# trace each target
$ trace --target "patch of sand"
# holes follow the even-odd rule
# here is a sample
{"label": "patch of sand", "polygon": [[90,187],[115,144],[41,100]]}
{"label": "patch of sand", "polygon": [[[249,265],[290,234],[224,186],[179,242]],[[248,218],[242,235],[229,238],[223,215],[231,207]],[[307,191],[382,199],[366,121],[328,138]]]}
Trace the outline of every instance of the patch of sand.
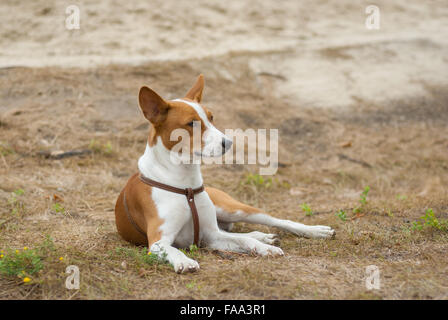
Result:
{"label": "patch of sand", "polygon": [[[240,55],[246,57],[251,70],[265,76],[274,76],[275,94],[300,107],[344,108],[357,105],[359,101],[384,103],[391,99],[426,95],[426,85],[446,86],[448,70],[448,41],[446,37],[448,30],[448,6],[445,1],[435,1],[430,4],[418,1],[377,1],[381,14],[380,30],[366,30],[365,25],[367,1],[354,2],[346,0],[330,3],[323,1],[283,1],[280,7],[276,1],[234,1],[210,3],[204,0],[183,2],[160,0],[144,2],[124,1],[78,1],[81,17],[79,30],[65,29],[66,7],[73,3],[66,1],[39,1],[27,2],[10,0],[0,3],[1,26],[0,31],[0,67],[23,66],[37,67],[56,66],[86,68],[114,63],[136,65],[150,61],[164,63],[181,60],[202,59],[207,57]],[[209,66],[230,79],[235,79],[230,68],[224,65]],[[206,75],[213,70],[203,69]]]}

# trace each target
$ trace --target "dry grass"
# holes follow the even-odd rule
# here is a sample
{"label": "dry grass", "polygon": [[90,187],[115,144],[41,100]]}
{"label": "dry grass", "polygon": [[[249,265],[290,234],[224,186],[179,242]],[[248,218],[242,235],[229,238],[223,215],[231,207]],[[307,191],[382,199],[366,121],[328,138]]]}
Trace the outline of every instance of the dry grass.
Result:
{"label": "dry grass", "polygon": [[[129,299],[315,299],[448,299],[447,233],[431,229],[419,232],[408,231],[412,223],[431,207],[439,219],[448,218],[447,184],[448,180],[447,133],[446,120],[448,100],[445,88],[429,88],[427,97],[391,102],[390,106],[373,106],[363,100],[363,108],[340,112],[305,109],[277,99],[270,92],[275,80],[265,77],[262,81],[247,69],[241,57],[231,56],[210,60],[135,67],[115,66],[90,70],[49,68],[41,69],[12,68],[0,70],[0,200],[0,248],[36,247],[50,234],[55,247],[44,259],[44,269],[26,285],[18,278],[0,277],[0,299]],[[230,62],[240,75],[235,82],[212,76],[206,79],[205,103],[212,109],[221,128],[280,128],[280,168],[269,189],[242,184],[249,172],[256,172],[256,168],[247,166],[210,166],[203,169],[206,184],[221,188],[243,201],[259,207],[276,216],[312,224],[330,225],[338,232],[335,240],[307,240],[261,226],[238,224],[237,231],[256,230],[278,232],[286,255],[282,258],[264,258],[241,255],[222,256],[201,248],[198,259],[202,269],[197,274],[177,275],[166,265],[144,266],[134,258],[116,252],[117,248],[135,248],[118,237],[115,227],[113,209],[117,195],[130,175],[136,171],[136,161],[144,149],[147,127],[138,110],[136,95],[141,84],[149,85],[168,98],[181,97],[197,74],[208,66],[224,61]],[[365,267],[372,264],[380,267],[382,286],[379,291],[367,291],[364,284]],[[76,264],[81,269],[81,288],[77,292],[65,289],[65,266]],[[59,160],[41,157],[41,151],[90,149],[93,153]],[[367,204],[359,218],[352,213],[365,186],[370,186]],[[311,206],[314,215],[306,217],[300,206],[304,201]],[[19,189],[26,191],[11,204],[11,193]],[[334,214],[342,208],[349,218],[344,222]]]}

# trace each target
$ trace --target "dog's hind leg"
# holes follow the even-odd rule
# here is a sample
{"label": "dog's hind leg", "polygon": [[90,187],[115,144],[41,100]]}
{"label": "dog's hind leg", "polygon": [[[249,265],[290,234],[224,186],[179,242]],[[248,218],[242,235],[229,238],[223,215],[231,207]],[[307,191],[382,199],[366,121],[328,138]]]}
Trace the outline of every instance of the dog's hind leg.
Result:
{"label": "dog's hind leg", "polygon": [[[277,239],[275,234],[267,234],[262,232],[256,231],[252,231],[254,232],[244,233],[240,233],[240,235],[243,235],[260,241],[267,244],[273,244],[278,242],[278,239]],[[231,222],[218,221],[218,223],[219,229],[226,231],[230,231],[233,227],[233,223]]]}
{"label": "dog's hind leg", "polygon": [[231,231],[232,229],[234,224],[231,222],[220,221],[218,218],[218,225],[221,230],[227,231]]}
{"label": "dog's hind leg", "polygon": [[244,204],[234,199],[224,192],[214,188],[207,187],[206,190],[210,198],[215,205],[218,222],[221,225],[225,225],[232,224],[236,222],[242,222],[266,225],[272,227],[276,227],[280,229],[288,231],[297,235],[309,238],[331,238],[335,236],[335,232],[331,227],[318,225],[312,226],[305,225],[297,222],[275,218],[267,214],[256,208]]}

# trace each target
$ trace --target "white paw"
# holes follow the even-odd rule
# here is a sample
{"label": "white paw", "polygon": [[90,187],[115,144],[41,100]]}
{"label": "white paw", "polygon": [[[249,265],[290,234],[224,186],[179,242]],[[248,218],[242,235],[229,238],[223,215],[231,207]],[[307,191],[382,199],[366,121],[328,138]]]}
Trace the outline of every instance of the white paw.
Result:
{"label": "white paw", "polygon": [[257,246],[254,250],[254,253],[258,255],[265,256],[269,255],[276,256],[283,256],[284,254],[283,250],[281,248],[269,245],[263,245],[265,244]]}
{"label": "white paw", "polygon": [[264,234],[264,236],[259,240],[267,244],[273,244],[277,242],[279,242],[277,238],[276,239],[277,235],[275,234]]}
{"label": "white paw", "polygon": [[336,232],[331,227],[325,226],[318,225],[314,226],[307,226],[306,230],[304,230],[304,235],[305,237],[314,238],[331,238],[335,237]]}
{"label": "white paw", "polygon": [[195,272],[199,270],[199,265],[196,261],[186,257],[183,257],[182,260],[177,261],[173,263],[173,266],[176,273],[180,273]]}
{"label": "white paw", "polygon": [[257,231],[253,231],[253,232],[248,233],[248,237],[249,236],[252,238],[260,241],[267,244],[272,244],[278,241],[275,234],[268,234]]}
{"label": "white paw", "polygon": [[270,252],[268,253],[274,256],[283,256],[284,254],[283,250],[281,248],[273,246],[269,246],[268,252]]}

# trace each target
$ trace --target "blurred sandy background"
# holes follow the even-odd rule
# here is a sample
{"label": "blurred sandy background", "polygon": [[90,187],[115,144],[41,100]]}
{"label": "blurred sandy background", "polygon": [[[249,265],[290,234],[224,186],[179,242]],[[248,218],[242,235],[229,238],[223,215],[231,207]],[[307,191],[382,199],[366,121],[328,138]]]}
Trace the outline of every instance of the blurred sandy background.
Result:
{"label": "blurred sandy background", "polygon": [[[245,56],[250,70],[258,74],[272,74],[277,80],[278,94],[299,105],[333,108],[356,104],[359,99],[382,102],[392,99],[428,94],[425,85],[446,85],[448,70],[448,6],[445,1],[376,1],[381,13],[380,30],[367,30],[365,26],[366,17],[365,8],[372,3],[368,1],[282,1],[280,6],[277,1],[168,1],[162,0],[140,1],[18,1],[4,0],[0,6],[1,25],[0,34],[0,67],[21,66],[41,67],[45,66],[86,67],[112,63],[135,64],[151,61],[169,61],[199,59],[221,56]],[[65,29],[66,6],[76,4],[81,12],[80,30]],[[236,79],[238,71],[223,65],[211,65],[207,70],[208,75],[216,73],[227,79]]]}
{"label": "blurred sandy background", "polygon": [[[367,30],[365,25],[367,1],[104,1],[0,1],[0,249],[35,248],[50,235],[56,245],[50,255],[43,257],[44,269],[25,286],[19,279],[0,276],[0,299],[126,299],[448,299],[448,234],[434,227],[412,232],[412,225],[431,208],[440,221],[448,220],[448,2],[444,1],[375,1],[381,12],[380,30]],[[138,249],[119,238],[114,223],[114,202],[129,177],[137,170],[137,160],[145,148],[148,126],[138,109],[137,94],[142,85],[150,86],[166,99],[180,98],[187,92],[199,73],[205,74],[204,104],[213,111],[217,128],[279,128],[279,172],[273,177],[256,178],[257,167],[241,165],[203,166],[205,183],[222,189],[238,199],[279,217],[309,224],[331,225],[338,232],[335,240],[307,240],[267,227],[238,224],[235,231],[244,232],[256,230],[278,233],[286,257],[279,259],[250,257],[242,255],[222,256],[202,248],[197,258],[201,266],[200,273],[178,276],[168,267],[143,264]],[[74,292],[64,288],[66,265],[77,264],[81,271],[81,289]],[[365,286],[365,266],[376,265],[381,269],[382,290],[368,291]],[[65,29],[66,6],[76,4],[81,12],[80,30]],[[364,187],[370,186],[367,204],[355,215]],[[308,217],[300,207],[306,202],[315,214]],[[74,150],[76,154],[60,159],[56,155]],[[344,221],[337,214],[342,209],[348,216]]]}

